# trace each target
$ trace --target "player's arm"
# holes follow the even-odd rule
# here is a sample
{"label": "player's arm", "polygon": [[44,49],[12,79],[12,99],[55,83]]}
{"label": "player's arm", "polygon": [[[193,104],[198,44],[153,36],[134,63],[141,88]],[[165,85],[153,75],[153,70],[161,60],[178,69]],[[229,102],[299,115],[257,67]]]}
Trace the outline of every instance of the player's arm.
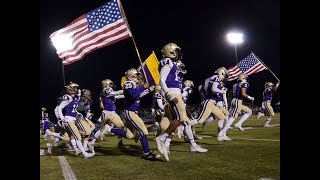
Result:
{"label": "player's arm", "polygon": [[280,79],[275,86],[274,85],[273,91],[276,91],[280,84]]}
{"label": "player's arm", "polygon": [[99,105],[100,109],[104,110],[104,107],[101,97],[100,98]]}
{"label": "player's arm", "polygon": [[242,88],[241,86],[241,91],[242,97],[248,98],[249,100],[253,101],[254,99],[254,97],[249,96],[246,92],[247,87],[246,83]]}
{"label": "player's arm", "polygon": [[216,93],[226,94],[226,91],[224,90],[220,90],[218,87],[218,85],[221,83],[214,81],[212,84],[211,90],[213,91],[211,92],[218,92]]}
{"label": "player's arm", "polygon": [[[222,95],[224,96],[223,97],[224,103],[226,107],[227,110],[228,108],[227,96],[225,95],[228,93],[226,93]],[[222,88],[226,91],[227,92],[227,89],[226,88]]]}
{"label": "player's arm", "polygon": [[65,108],[70,102],[71,101],[73,100],[69,98],[71,97],[65,96],[64,96],[63,100],[58,106],[58,111],[59,117],[63,122],[64,120],[64,116],[62,112],[63,108]]}

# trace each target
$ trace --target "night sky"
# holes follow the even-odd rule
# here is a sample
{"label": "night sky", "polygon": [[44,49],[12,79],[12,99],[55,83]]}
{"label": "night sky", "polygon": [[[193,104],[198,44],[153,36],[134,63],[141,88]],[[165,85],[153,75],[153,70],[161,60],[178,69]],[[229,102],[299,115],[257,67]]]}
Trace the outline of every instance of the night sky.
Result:
{"label": "night sky", "polygon": [[[131,31],[136,42],[142,60],[146,59],[153,50],[160,61],[161,57],[161,47],[170,42],[174,42],[182,48],[184,62],[188,71],[184,78],[193,80],[196,88],[219,67],[223,66],[227,68],[236,65],[234,45],[230,45],[225,38],[226,33],[231,30],[238,30],[244,32],[244,42],[236,47],[239,61],[253,51],[280,79],[280,0],[245,0],[241,1],[237,0],[214,1],[210,0],[199,1],[165,0],[158,1],[142,0],[137,1],[129,0],[121,0],[122,4],[128,20]],[[40,6],[40,93],[39,116],[41,107],[47,107],[52,115],[58,97],[63,87],[62,65],[49,38],[50,34],[59,29],[64,27],[79,16],[100,6],[106,2],[102,0],[89,1],[85,0],[41,0]],[[81,89],[87,88],[93,92],[93,111],[99,115],[98,100],[101,89],[101,81],[107,78],[111,79],[119,87],[121,78],[126,70],[133,67],[137,68],[140,64],[132,39],[128,38],[115,44],[101,48],[89,54],[83,59],[72,64],[65,66],[65,82],[73,81],[79,84]],[[248,94],[255,97],[254,105],[261,105],[265,81],[278,82],[269,71],[263,71],[249,76],[250,88]],[[200,103],[200,99],[197,91],[189,99],[189,103]],[[280,88],[274,94],[273,104],[280,100]],[[235,80],[227,83],[227,87],[231,87]]]}

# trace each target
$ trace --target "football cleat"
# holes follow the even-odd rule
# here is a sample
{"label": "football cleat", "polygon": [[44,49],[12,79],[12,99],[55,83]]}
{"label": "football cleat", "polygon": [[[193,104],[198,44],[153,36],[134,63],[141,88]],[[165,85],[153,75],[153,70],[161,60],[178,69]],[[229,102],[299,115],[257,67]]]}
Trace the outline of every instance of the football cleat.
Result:
{"label": "football cleat", "polygon": [[80,154],[81,153],[80,149],[76,148],[75,147],[74,152],[76,156]]}
{"label": "football cleat", "polygon": [[85,155],[84,156],[85,159],[91,158],[96,154],[94,153],[88,153]]}
{"label": "football cleat", "polygon": [[52,153],[52,147],[51,143],[47,143],[46,146],[47,144],[48,151],[47,149],[49,155],[50,154]]}
{"label": "football cleat", "polygon": [[151,161],[155,160],[161,156],[159,155],[154,154],[151,152],[147,152],[149,153],[143,153],[143,158],[147,160],[151,160]]}
{"label": "football cleat", "polygon": [[237,124],[235,124],[234,127],[242,131],[244,131],[244,130],[241,125]]}
{"label": "football cleat", "polygon": [[264,127],[271,127],[273,126],[268,123],[265,123]]}
{"label": "football cleat", "polygon": [[207,149],[200,147],[202,146],[196,145],[194,146],[190,145],[191,151],[192,153],[195,152],[203,153],[209,151]]}
{"label": "football cleat", "polygon": [[260,112],[259,112],[257,116],[257,120],[258,119],[263,116],[264,116],[264,114]]}
{"label": "football cleat", "polygon": [[160,136],[158,136],[155,138],[157,145],[157,147],[160,153],[163,154],[163,152],[164,142],[162,141],[161,140]]}
{"label": "football cleat", "polygon": [[89,148],[89,150],[93,153],[95,153],[94,148],[94,144],[91,140],[88,144]]}

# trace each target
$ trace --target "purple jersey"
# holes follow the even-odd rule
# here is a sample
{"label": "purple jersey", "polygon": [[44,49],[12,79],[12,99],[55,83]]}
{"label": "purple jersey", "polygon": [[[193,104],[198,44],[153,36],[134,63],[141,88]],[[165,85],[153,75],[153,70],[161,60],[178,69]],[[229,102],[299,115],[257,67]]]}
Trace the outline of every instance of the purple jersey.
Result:
{"label": "purple jersey", "polygon": [[[217,93],[217,95],[216,102],[223,101],[224,101],[223,98],[223,94],[221,93]],[[218,86],[219,91],[220,90],[222,90],[222,87],[220,83]]]}
{"label": "purple jersey", "polygon": [[125,110],[134,111],[138,111],[138,110],[140,106],[140,100],[141,98],[149,93],[149,90],[142,86],[132,81],[126,81],[124,84],[124,97],[125,95],[124,102],[124,108]]}
{"label": "purple jersey", "polygon": [[272,100],[272,95],[273,95],[272,91],[272,87],[269,87],[265,89],[263,93],[263,101]]}
{"label": "purple jersey", "polygon": [[50,123],[51,123],[49,118],[45,118],[42,120],[43,124],[43,129],[44,133],[47,129],[50,129]]}
{"label": "purple jersey", "polygon": [[242,99],[243,99],[241,91],[242,88],[244,88],[246,89],[245,91],[247,92],[247,88],[248,90],[249,86],[248,82],[240,82],[233,85],[233,98]]}
{"label": "purple jersey", "polygon": [[221,93],[212,91],[212,87],[214,82],[220,83],[219,84],[217,88],[221,90],[222,88],[221,84],[222,80],[221,79],[218,75],[215,75],[211,77],[209,83],[208,81],[207,92],[207,98],[210,99],[215,100],[217,102],[221,100],[219,99],[223,99],[223,94]]}
{"label": "purple jersey", "polygon": [[76,117],[77,113],[77,108],[79,101],[79,97],[77,96],[73,97],[69,95],[64,95],[63,99],[64,101],[66,100],[70,101],[69,98],[72,98],[72,101],[64,108],[65,110],[65,116],[69,116]]}
{"label": "purple jersey", "polygon": [[108,97],[108,96],[112,91],[113,93],[113,89],[111,87],[107,87],[102,90],[101,96],[101,100],[103,104],[104,108],[104,110],[111,111],[116,111],[115,99],[114,96],[112,96]]}
{"label": "purple jersey", "polygon": [[[172,63],[173,65],[165,81],[168,88],[177,88],[182,89],[182,84],[183,78],[179,75],[179,71],[176,64],[174,63]],[[170,64],[171,59],[167,58],[163,58],[165,59],[160,60],[161,66],[163,66],[167,64]]]}

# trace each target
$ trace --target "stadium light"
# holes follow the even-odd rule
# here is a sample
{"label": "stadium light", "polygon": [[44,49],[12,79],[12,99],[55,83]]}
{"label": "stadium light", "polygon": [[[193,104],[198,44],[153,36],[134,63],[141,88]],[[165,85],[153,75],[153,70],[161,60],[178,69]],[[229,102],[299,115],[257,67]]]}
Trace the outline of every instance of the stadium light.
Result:
{"label": "stadium light", "polygon": [[72,42],[71,38],[67,35],[56,35],[58,36],[53,36],[51,39],[51,41],[54,47],[56,48],[57,52],[59,52],[69,50],[73,48],[72,46]]}
{"label": "stadium light", "polygon": [[237,62],[238,64],[237,51],[237,44],[239,44],[243,42],[243,35],[244,34],[235,32],[231,32],[227,34],[227,38],[228,42],[234,45],[235,49],[236,64]]}

